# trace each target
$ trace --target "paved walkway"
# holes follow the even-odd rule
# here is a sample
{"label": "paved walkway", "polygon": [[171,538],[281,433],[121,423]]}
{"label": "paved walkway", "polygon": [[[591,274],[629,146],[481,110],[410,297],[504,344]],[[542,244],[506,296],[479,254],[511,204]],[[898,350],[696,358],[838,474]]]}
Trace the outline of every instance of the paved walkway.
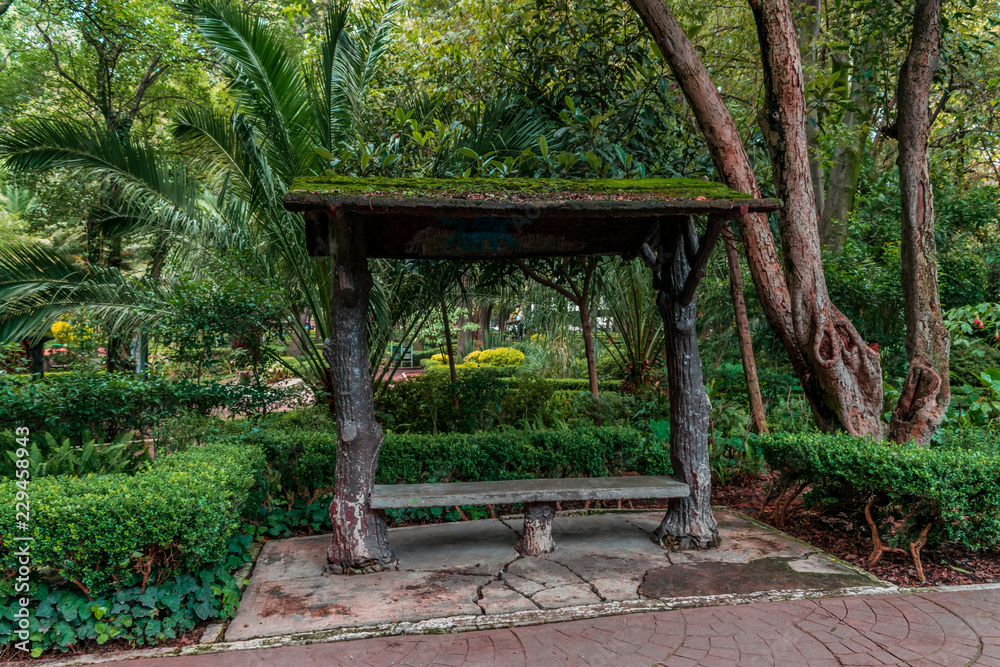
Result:
{"label": "paved walkway", "polygon": [[754,665],[833,667],[842,665],[979,666],[1000,667],[1000,589],[897,594],[763,603],[624,615],[535,626],[441,635],[402,636],[174,658],[148,659],[129,662],[130,667],[228,667],[266,665],[273,667],[427,665],[528,666],[571,665],[604,665],[733,666]]}

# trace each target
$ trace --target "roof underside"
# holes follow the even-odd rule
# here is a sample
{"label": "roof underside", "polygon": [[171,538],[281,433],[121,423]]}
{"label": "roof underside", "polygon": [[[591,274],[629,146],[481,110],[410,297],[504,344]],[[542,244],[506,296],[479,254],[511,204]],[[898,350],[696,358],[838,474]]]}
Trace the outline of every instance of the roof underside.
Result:
{"label": "roof underside", "polygon": [[308,212],[306,233],[311,255],[329,255],[330,238],[329,213],[355,215],[364,220],[368,257],[461,259],[634,253],[650,237],[658,222],[693,215],[711,215],[732,218],[747,212],[769,212],[779,208],[775,200],[755,199],[717,184],[688,179],[605,180],[505,179],[392,179],[298,178],[284,198],[287,210]]}

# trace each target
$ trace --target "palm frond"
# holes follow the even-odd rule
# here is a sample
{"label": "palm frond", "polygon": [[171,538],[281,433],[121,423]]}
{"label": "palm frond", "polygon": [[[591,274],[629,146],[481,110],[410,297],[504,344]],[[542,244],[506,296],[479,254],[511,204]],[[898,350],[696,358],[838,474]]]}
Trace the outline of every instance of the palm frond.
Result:
{"label": "palm frond", "polygon": [[296,176],[304,172],[314,155],[312,149],[320,137],[300,130],[309,126],[310,101],[302,70],[295,57],[290,53],[277,33],[262,16],[250,13],[227,0],[183,0],[181,9],[192,16],[200,34],[221,57],[230,83],[240,94],[240,102],[260,124],[275,165],[286,185]]}
{"label": "palm frond", "polygon": [[162,287],[150,282],[133,279],[112,268],[102,268],[92,272],[74,263],[70,258],[59,255],[46,246],[36,243],[13,243],[0,247],[0,342],[14,342],[44,335],[55,321],[71,311],[84,309],[101,320],[102,327],[111,334],[151,324],[162,315],[166,308],[165,292]]}

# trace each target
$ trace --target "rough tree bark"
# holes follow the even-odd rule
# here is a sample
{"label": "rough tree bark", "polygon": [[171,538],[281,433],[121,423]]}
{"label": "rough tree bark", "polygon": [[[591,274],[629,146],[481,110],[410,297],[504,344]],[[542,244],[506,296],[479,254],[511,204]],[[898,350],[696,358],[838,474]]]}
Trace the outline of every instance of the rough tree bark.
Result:
{"label": "rough tree bark", "polygon": [[366,344],[369,297],[372,281],[367,261],[362,222],[334,214],[332,221],[336,246],[332,288],[330,337],[324,342],[324,354],[330,365],[332,402],[336,419],[337,442],[334,496],[329,509],[333,527],[332,543],[327,553],[331,571],[342,574],[373,572],[395,567],[396,562],[389,543],[384,512],[370,508],[370,501],[380,449],[383,442],[383,431],[374,418],[373,397]]}
{"label": "rough tree bark", "polygon": [[791,295],[794,335],[807,357],[828,400],[834,403],[844,428],[851,433],[882,436],[882,379],[879,355],[868,347],[850,322],[830,301],[823,271],[817,212],[809,172],[804,83],[796,33],[788,0],[749,0],[757,28],[761,47],[764,79],[764,102],[758,120],[770,151],[775,191],[784,204],[778,213],[786,280]]}
{"label": "rough tree bark", "polygon": [[654,268],[654,286],[658,291],[657,304],[664,321],[666,359],[670,402],[670,438],[671,460],[674,476],[689,486],[692,492],[688,497],[670,499],[667,513],[653,536],[663,543],[668,542],[681,549],[711,548],[719,544],[718,527],[711,508],[711,473],[708,446],[708,436],[711,406],[705,389],[697,340],[696,320],[697,310],[694,298],[684,306],[681,296],[691,270],[691,263],[697,251],[698,241],[692,218],[668,220],[660,224],[658,249]]}
{"label": "rough tree bark", "polygon": [[768,433],[766,418],[757,372],[743,291],[743,286],[739,256],[732,230],[727,223],[722,231],[730,277],[730,289],[734,310],[738,342],[751,411],[752,427],[755,433],[762,434]]}
{"label": "rough tree bark", "polygon": [[[750,269],[766,317],[783,344],[798,375],[818,426],[825,431],[844,430],[857,435],[881,435],[882,382],[878,354],[866,346],[850,322],[828,300],[820,259],[816,215],[807,156],[799,155],[796,143],[793,164],[776,166],[794,179],[794,187],[803,187],[799,197],[805,200],[792,205],[797,214],[806,202],[811,209],[808,219],[784,213],[778,217],[783,247],[784,270],[779,260],[766,215],[743,215],[738,220]],[[629,0],[651,32],[681,88],[704,135],[718,173],[725,185],[756,197],[761,193],[734,121],[694,47],[662,0]],[[772,100],[782,102],[783,98],[774,92],[797,93],[780,88],[795,85],[800,99],[802,78],[796,37],[786,2],[767,9],[768,16],[784,13],[786,19],[782,31],[764,30],[765,69],[773,69],[775,55],[781,66],[792,67],[788,75],[769,77]],[[786,119],[796,124],[792,139],[804,133],[804,118],[784,113],[779,105],[777,118],[767,124],[773,129]],[[780,155],[789,143],[780,135],[774,149]],[[773,38],[782,40],[775,50],[765,41]],[[804,180],[795,170],[802,168]]]}
{"label": "rough tree bark", "polygon": [[902,204],[901,237],[902,280],[906,329],[905,343],[909,368],[899,401],[893,410],[889,433],[891,439],[898,442],[914,441],[924,446],[942,421],[950,399],[949,366],[950,337],[942,319],[937,276],[933,195],[929,172],[928,143],[931,124],[929,95],[939,58],[941,42],[941,0],[916,0],[911,45],[899,75],[897,94],[898,165]]}

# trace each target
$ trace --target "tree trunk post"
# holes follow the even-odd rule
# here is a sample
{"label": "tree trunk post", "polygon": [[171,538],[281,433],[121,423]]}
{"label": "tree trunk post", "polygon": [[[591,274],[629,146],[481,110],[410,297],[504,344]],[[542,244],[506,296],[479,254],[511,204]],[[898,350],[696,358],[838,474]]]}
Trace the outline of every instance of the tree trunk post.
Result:
{"label": "tree trunk post", "polygon": [[739,256],[732,230],[727,223],[722,231],[730,277],[730,289],[734,310],[738,342],[751,411],[752,421],[754,432],[760,434],[768,433],[765,411],[758,378],[743,291],[743,286]]}
{"label": "tree trunk post", "polygon": [[659,225],[659,244],[654,272],[654,287],[658,290],[657,304],[664,321],[666,356],[670,402],[670,444],[673,475],[691,488],[689,497],[670,499],[667,513],[653,536],[662,543],[669,542],[681,549],[701,549],[719,546],[718,527],[711,508],[711,471],[708,447],[708,435],[711,405],[705,390],[697,341],[695,299],[683,306],[681,296],[686,282],[691,272],[691,262],[697,252],[697,238],[692,218],[665,220]]}
{"label": "tree trunk post", "polygon": [[941,0],[917,0],[910,48],[900,72],[898,84],[898,158],[900,190],[902,203],[901,238],[902,279],[906,328],[905,343],[909,367],[899,400],[892,413],[889,435],[896,442],[915,442],[925,446],[942,421],[950,399],[949,366],[950,336],[943,322],[938,285],[932,186],[929,173],[928,142],[931,124],[929,105],[929,94],[939,58],[941,39]]}
{"label": "tree trunk post", "polygon": [[384,433],[375,419],[366,340],[369,297],[372,281],[367,261],[362,221],[333,213],[331,221],[335,240],[335,261],[332,279],[330,338],[324,342],[324,353],[330,367],[332,401],[336,418],[337,442],[334,496],[329,509],[333,527],[332,543],[328,551],[329,571],[344,574],[373,572],[396,567],[396,561],[389,543],[384,512],[370,508],[370,499]]}

